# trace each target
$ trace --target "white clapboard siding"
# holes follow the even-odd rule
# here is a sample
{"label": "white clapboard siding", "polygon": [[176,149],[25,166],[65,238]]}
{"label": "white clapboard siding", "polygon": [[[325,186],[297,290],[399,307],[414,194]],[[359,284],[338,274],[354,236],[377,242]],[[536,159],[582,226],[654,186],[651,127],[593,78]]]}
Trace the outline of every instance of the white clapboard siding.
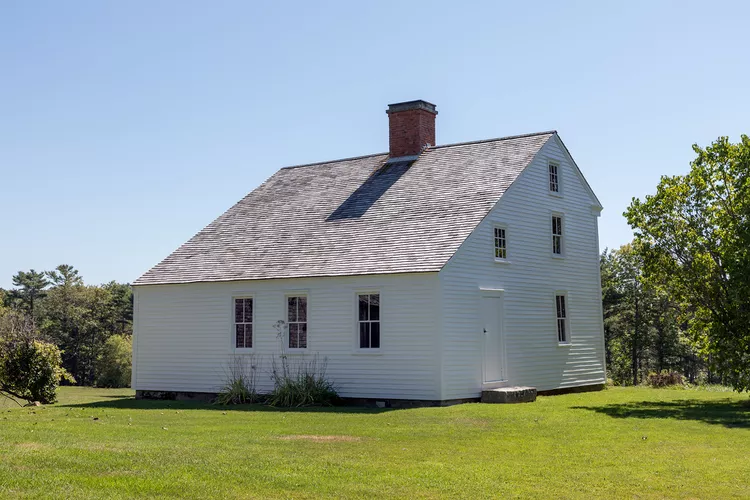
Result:
{"label": "white clapboard siding", "polygon": [[[504,289],[504,325],[507,360],[506,373],[509,384],[536,386],[540,391],[601,383],[605,381],[598,250],[596,203],[556,136],[553,136],[439,274],[441,290],[443,330],[442,399],[478,397],[482,386],[482,358],[483,338],[480,317],[480,288]],[[566,291],[568,295],[568,311],[571,346],[561,346],[557,342],[554,297],[556,291]],[[564,214],[564,259],[552,258],[551,241],[551,218],[553,210]],[[507,228],[508,263],[496,263],[493,254],[493,229],[498,223]],[[548,164],[550,160],[558,162],[563,194],[559,197],[548,193]]]}
{"label": "white clapboard siding", "polygon": [[[437,308],[439,291],[437,273],[416,274],[203,283],[183,285],[147,285],[135,287],[135,338],[133,387],[138,390],[204,392],[216,392],[220,387],[233,352],[233,296],[254,296],[254,354],[242,354],[244,360],[259,364],[260,391],[271,389],[271,357],[281,352],[273,325],[279,320],[285,320],[286,293],[302,292],[308,295],[308,360],[315,353],[328,359],[327,373],[343,397],[438,400],[439,396],[440,328]],[[381,350],[376,354],[364,354],[356,350],[355,291],[371,291],[381,293]],[[298,354],[289,354],[293,364],[301,358]]]}

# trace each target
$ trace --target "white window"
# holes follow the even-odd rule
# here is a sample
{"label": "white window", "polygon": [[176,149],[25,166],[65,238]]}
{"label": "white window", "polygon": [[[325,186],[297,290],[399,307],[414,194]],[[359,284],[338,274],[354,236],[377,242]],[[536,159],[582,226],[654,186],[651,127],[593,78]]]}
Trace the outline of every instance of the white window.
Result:
{"label": "white window", "polygon": [[552,227],[552,251],[554,255],[563,255],[563,219],[561,215],[552,215],[551,219]]}
{"label": "white window", "polygon": [[380,294],[376,293],[357,293],[358,321],[357,320],[358,329],[358,345],[360,349],[376,349],[380,348]]}
{"label": "white window", "polygon": [[548,164],[549,176],[549,191],[553,193],[560,193],[559,178],[559,172],[558,174],[559,166],[556,164],[551,162]]}
{"label": "white window", "polygon": [[234,298],[234,321],[235,343],[235,348],[241,349],[253,347],[253,298],[249,297],[245,298]]}
{"label": "white window", "polygon": [[288,347],[291,349],[303,349],[307,348],[307,296],[287,296],[287,313],[288,335]]}
{"label": "white window", "polygon": [[566,300],[566,295],[558,293],[555,297],[556,307],[556,318],[558,342],[562,344],[566,344],[569,343],[569,333]]}
{"label": "white window", "polygon": [[507,247],[506,232],[506,228],[502,227],[494,227],[494,253],[495,259],[499,260],[503,260],[507,259]]}

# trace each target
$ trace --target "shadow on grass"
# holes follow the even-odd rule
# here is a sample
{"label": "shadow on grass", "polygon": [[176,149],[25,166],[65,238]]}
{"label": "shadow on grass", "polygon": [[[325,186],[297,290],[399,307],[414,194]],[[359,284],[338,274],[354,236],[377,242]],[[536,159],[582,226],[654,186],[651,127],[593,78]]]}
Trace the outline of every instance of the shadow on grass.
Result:
{"label": "shadow on grass", "polygon": [[577,406],[571,408],[591,411],[607,415],[615,418],[668,419],[700,421],[705,423],[722,425],[729,428],[745,428],[750,429],[750,403],[746,401],[739,401],[728,399],[711,401],[689,400],[665,401],[646,401],[598,406]]}
{"label": "shadow on grass", "polygon": [[121,396],[106,400],[73,404],[59,404],[58,407],[75,408],[127,409],[144,410],[161,410],[165,409],[190,410],[248,411],[259,412],[299,412],[322,413],[343,413],[376,414],[395,410],[395,408],[378,408],[347,406],[284,408],[277,408],[260,404],[230,405],[226,406],[196,401],[160,400],[148,400],[144,399],[138,400],[131,396]]}

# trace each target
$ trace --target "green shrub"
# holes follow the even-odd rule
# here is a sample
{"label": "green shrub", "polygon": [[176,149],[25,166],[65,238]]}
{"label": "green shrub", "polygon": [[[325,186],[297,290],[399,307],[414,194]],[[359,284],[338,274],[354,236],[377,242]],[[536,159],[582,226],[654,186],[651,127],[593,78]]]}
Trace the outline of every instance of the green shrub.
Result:
{"label": "green shrub", "polygon": [[322,405],[329,406],[338,401],[338,395],[333,384],[326,376],[327,361],[325,358],[321,361],[316,353],[310,360],[303,358],[292,361],[285,355],[280,355],[280,361],[273,360],[272,373],[274,388],[268,399],[270,406],[287,407],[316,406]]}
{"label": "green shrub", "polygon": [[646,381],[646,385],[656,388],[660,388],[674,386],[684,386],[684,378],[682,374],[675,372],[661,371],[663,372],[657,373],[653,372],[648,374]]}
{"label": "green shrub", "polygon": [[101,352],[97,359],[95,370],[95,384],[99,387],[120,388],[125,387],[129,387],[131,382],[132,362],[132,340],[131,336],[111,335],[104,344]]}
{"label": "green shrub", "polygon": [[0,347],[0,391],[17,398],[24,399],[30,402],[37,401],[46,404],[56,402],[56,389],[62,379],[75,383],[74,379],[62,366],[61,352],[55,345],[41,341],[26,338],[11,340],[5,340]]}
{"label": "green shrub", "polygon": [[255,363],[255,358],[252,356],[234,356],[231,360],[225,372],[225,379],[224,384],[217,397],[216,403],[222,405],[253,403],[259,401],[259,396],[256,390],[257,373],[259,372],[259,363]]}

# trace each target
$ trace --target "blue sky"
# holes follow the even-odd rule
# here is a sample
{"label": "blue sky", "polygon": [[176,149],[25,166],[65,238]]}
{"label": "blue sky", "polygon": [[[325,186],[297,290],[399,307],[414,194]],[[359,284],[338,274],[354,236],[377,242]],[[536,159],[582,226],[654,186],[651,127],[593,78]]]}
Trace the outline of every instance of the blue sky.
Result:
{"label": "blue sky", "polygon": [[621,214],[632,199],[654,191],[660,175],[686,172],[694,143],[705,145],[723,134],[736,141],[741,133],[750,133],[749,2],[367,2],[316,3],[176,2],[2,2],[0,14],[0,287],[9,287],[17,270],[46,270],[64,262],[78,268],[88,283],[134,280],[282,166],[387,151],[387,103],[423,98],[438,105],[437,142],[441,144],[557,129],[605,207],[600,223],[600,246],[616,247],[629,241],[632,234]]}

